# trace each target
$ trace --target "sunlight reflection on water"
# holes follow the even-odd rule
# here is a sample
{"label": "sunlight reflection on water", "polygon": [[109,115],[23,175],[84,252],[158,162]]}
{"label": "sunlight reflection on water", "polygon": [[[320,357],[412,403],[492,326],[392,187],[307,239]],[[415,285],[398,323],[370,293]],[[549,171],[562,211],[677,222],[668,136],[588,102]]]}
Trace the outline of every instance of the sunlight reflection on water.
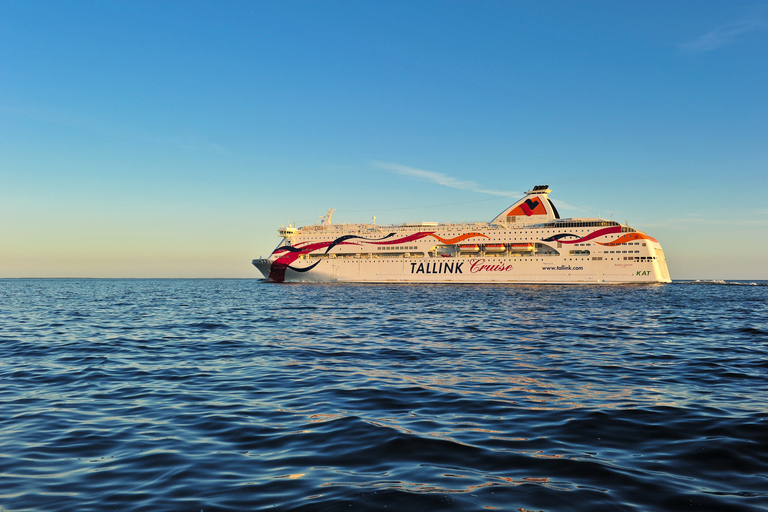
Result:
{"label": "sunlight reflection on water", "polygon": [[276,506],[283,510],[365,508],[571,510],[676,509],[690,502],[705,509],[760,510],[767,503],[764,470],[768,465],[767,359],[768,341],[767,287],[697,285],[576,287],[537,286],[279,286],[256,281],[166,280],[9,280],[0,282],[0,397],[4,413],[0,421],[0,483],[6,508],[60,510],[110,508],[237,510]]}

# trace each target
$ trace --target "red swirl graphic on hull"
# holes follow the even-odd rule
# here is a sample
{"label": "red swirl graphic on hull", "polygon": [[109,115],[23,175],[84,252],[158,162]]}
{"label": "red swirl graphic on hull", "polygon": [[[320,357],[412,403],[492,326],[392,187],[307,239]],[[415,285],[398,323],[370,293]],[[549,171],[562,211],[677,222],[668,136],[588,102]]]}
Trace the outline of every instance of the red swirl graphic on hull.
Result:
{"label": "red swirl graphic on hull", "polygon": [[616,233],[621,233],[621,226],[615,226],[598,230],[584,237],[573,240],[562,240],[563,237],[570,236],[577,236],[569,233],[562,233],[542,240],[542,241],[549,242],[556,241],[565,244],[572,244],[579,243],[591,240],[600,236]]}
{"label": "red swirl graphic on hull", "polygon": [[457,244],[456,243],[466,240],[467,238],[480,237],[489,238],[488,236],[480,233],[473,232],[458,236],[454,238],[446,239],[432,233],[429,234],[445,245]]}
{"label": "red swirl graphic on hull", "polygon": [[307,272],[320,264],[320,260],[307,267],[301,268],[290,266],[303,255],[322,249],[326,254],[337,245],[357,244],[351,240],[360,240],[375,245],[396,245],[415,241],[431,236],[446,245],[454,244],[469,238],[478,237],[490,238],[488,236],[477,232],[466,233],[453,238],[444,238],[434,234],[434,232],[421,232],[395,239],[390,239],[396,234],[392,232],[381,238],[371,239],[356,235],[345,235],[330,241],[279,247],[273,251],[273,255],[284,253],[271,263],[269,279],[275,282],[284,282],[286,270],[290,269],[297,272]]}
{"label": "red swirl graphic on hull", "polygon": [[[600,236],[622,232],[622,226],[614,226],[598,230],[586,236],[572,240],[562,240],[566,237],[576,237],[578,236],[570,233],[561,233],[541,240],[547,242],[551,242],[556,241],[565,244],[571,244],[580,243],[594,239]],[[613,241],[609,242],[595,242],[604,246],[618,246],[634,240],[641,240],[646,239],[654,242],[658,242],[653,238],[640,232],[633,232],[624,235]]]}
{"label": "red swirl graphic on hull", "polygon": [[605,243],[597,242],[601,245],[608,246],[613,246],[622,245],[628,242],[635,240],[641,240],[645,239],[659,243],[655,239],[643,233],[638,232],[627,234],[619,238],[614,241]]}
{"label": "red swirl graphic on hull", "polygon": [[283,282],[285,279],[285,273],[288,268],[297,272],[306,272],[312,269],[320,263],[320,260],[307,267],[301,268],[291,267],[290,264],[296,261],[302,255],[324,248],[326,255],[334,246],[342,244],[346,244],[348,240],[355,239],[360,239],[365,241],[378,240],[382,240],[394,236],[395,233],[391,233],[381,238],[373,239],[369,239],[356,235],[345,235],[331,241],[307,244],[299,247],[293,246],[294,247],[286,246],[280,247],[273,251],[273,255],[282,252],[288,252],[271,263],[270,270],[269,279],[275,282]]}
{"label": "red swirl graphic on hull", "polygon": [[489,238],[488,236],[480,233],[473,232],[460,235],[449,239],[440,237],[432,232],[417,232],[417,233],[397,239],[383,242],[373,242],[374,245],[394,245],[406,243],[422,239],[428,236],[431,236],[438,240],[442,243],[446,245],[454,244],[472,237],[480,237]]}

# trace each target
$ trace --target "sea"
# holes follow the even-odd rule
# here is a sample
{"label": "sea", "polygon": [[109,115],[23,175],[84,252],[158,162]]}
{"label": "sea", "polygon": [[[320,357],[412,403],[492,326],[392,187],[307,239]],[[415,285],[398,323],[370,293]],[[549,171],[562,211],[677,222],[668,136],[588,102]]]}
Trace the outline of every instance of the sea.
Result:
{"label": "sea", "polygon": [[768,287],[766,282],[675,282],[671,284],[583,286],[372,284],[274,284],[260,280],[0,279],[0,511],[341,511],[746,511],[768,511]]}

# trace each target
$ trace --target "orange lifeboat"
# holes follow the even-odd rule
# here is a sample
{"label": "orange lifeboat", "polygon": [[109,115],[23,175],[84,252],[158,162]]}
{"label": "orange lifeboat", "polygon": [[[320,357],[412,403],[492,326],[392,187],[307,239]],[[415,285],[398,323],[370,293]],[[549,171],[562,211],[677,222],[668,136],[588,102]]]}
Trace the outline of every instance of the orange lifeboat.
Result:
{"label": "orange lifeboat", "polygon": [[461,244],[463,245],[459,245],[459,250],[462,252],[479,252],[480,249],[479,245],[475,244]]}
{"label": "orange lifeboat", "polygon": [[505,248],[504,244],[487,244],[484,246],[485,252],[504,252],[506,248]]}
{"label": "orange lifeboat", "polygon": [[511,251],[532,251],[533,249],[533,244],[527,243],[512,243],[508,244],[508,246]]}

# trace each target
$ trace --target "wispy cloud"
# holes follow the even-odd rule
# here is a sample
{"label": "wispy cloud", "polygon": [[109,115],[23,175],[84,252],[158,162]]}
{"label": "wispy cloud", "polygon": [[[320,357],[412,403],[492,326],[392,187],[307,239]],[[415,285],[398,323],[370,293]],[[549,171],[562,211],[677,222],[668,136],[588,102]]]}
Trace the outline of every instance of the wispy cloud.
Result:
{"label": "wispy cloud", "polygon": [[701,53],[710,51],[734,44],[739,40],[748,34],[768,28],[768,23],[760,19],[752,19],[720,26],[703,35],[691,40],[680,44],[679,47],[683,50],[696,53]]}
{"label": "wispy cloud", "polygon": [[475,192],[492,195],[507,197],[514,197],[516,198],[523,195],[522,193],[514,191],[505,191],[486,189],[476,189]]}
{"label": "wispy cloud", "polygon": [[473,181],[460,180],[438,172],[430,171],[409,167],[394,163],[376,161],[372,163],[377,167],[394,172],[398,174],[409,176],[425,181],[430,182],[449,187],[459,189],[475,189],[479,187],[477,183]]}
{"label": "wispy cloud", "polygon": [[468,180],[461,180],[451,176],[438,172],[414,168],[395,163],[375,161],[371,163],[378,168],[386,170],[402,175],[428,182],[452,188],[472,191],[485,194],[509,197],[518,197],[520,193],[512,191],[505,191],[481,188],[479,184],[474,181]]}

